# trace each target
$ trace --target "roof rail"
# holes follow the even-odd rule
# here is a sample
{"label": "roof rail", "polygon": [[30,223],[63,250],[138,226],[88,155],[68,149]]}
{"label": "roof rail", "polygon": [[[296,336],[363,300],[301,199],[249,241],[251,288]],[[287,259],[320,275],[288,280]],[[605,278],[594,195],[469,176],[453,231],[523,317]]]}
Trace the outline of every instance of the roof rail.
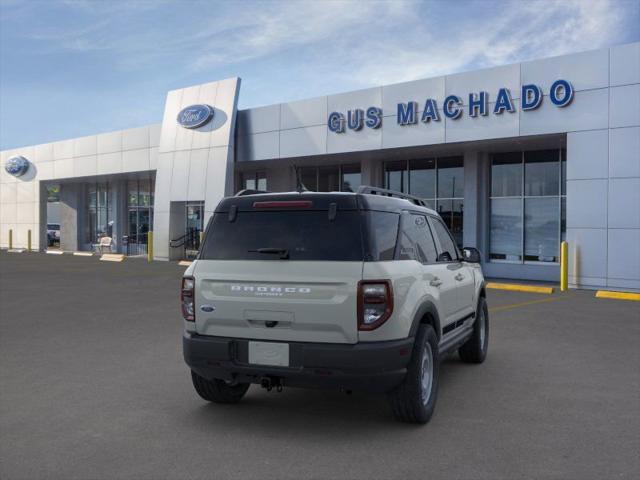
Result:
{"label": "roof rail", "polygon": [[250,195],[272,193],[268,191],[267,191],[251,189],[245,189],[238,191],[234,196],[236,197]]}
{"label": "roof rail", "polygon": [[422,199],[418,197],[411,195],[391,190],[375,187],[363,185],[359,187],[357,193],[360,194],[367,194],[384,196],[398,198],[407,200],[417,205],[422,206],[428,208],[427,203]]}

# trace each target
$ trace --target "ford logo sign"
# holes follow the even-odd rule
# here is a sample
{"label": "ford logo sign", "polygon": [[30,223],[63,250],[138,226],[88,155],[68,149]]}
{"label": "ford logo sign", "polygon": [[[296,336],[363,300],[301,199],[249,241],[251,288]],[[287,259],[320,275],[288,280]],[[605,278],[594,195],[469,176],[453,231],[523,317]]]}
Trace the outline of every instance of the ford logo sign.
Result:
{"label": "ford logo sign", "polygon": [[29,161],[25,158],[21,156],[15,156],[8,159],[5,164],[5,170],[10,174],[17,177],[24,175],[27,171],[29,167]]}
{"label": "ford logo sign", "polygon": [[199,104],[187,107],[178,112],[177,121],[183,127],[191,129],[200,127],[208,123],[213,118],[214,110],[211,106],[204,104]]}

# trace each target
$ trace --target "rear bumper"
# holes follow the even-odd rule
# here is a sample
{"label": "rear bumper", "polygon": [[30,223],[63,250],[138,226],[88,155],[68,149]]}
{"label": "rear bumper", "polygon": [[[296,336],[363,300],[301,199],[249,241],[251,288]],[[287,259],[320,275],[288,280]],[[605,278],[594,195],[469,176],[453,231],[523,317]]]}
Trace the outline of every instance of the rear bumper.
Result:
{"label": "rear bumper", "polygon": [[276,377],[285,386],[331,388],[356,391],[383,392],[389,391],[401,383],[406,373],[406,368],[410,359],[414,338],[382,342],[361,343],[352,345],[293,342],[289,342],[289,367],[262,366],[248,363],[248,339],[242,339],[208,336],[185,332],[183,336],[183,348],[184,358],[188,366],[200,376],[210,379],[215,378],[244,383],[260,383],[264,377]]}

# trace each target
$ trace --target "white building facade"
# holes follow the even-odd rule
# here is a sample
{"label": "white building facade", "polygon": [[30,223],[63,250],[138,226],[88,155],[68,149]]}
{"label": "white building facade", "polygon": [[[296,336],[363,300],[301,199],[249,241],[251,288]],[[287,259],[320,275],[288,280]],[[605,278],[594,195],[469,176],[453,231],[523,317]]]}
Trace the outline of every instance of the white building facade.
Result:
{"label": "white building facade", "polygon": [[423,198],[442,215],[460,245],[479,248],[487,277],[557,281],[559,277],[559,246],[562,239],[569,243],[569,286],[640,291],[640,42],[604,49],[238,111],[240,79],[234,78],[168,92],[161,124],[3,151],[0,178],[0,247],[8,248],[10,231],[14,248],[26,248],[30,234],[33,248],[47,249],[47,200],[52,187],[59,189],[60,247],[69,251],[93,249],[102,236],[113,238],[111,250],[133,255],[146,253],[148,231],[154,231],[154,257],[160,260],[178,259],[197,251],[201,233],[220,199],[244,188],[288,192],[296,187],[296,171],[307,189],[320,191],[353,190],[364,184],[400,190]]}

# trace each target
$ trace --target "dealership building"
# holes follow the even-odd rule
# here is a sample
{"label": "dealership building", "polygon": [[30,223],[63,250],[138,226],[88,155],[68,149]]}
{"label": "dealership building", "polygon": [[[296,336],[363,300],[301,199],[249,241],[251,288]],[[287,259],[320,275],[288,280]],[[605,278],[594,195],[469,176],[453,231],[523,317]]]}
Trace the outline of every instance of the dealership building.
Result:
{"label": "dealership building", "polygon": [[[109,251],[133,255],[147,254],[148,231],[153,231],[153,256],[161,261],[188,257],[198,250],[201,233],[220,199],[243,189],[293,191],[299,177],[307,189],[317,191],[355,191],[362,184],[406,192],[422,198],[445,219],[459,245],[478,247],[487,277],[558,281],[560,241],[569,242],[569,286],[640,291],[640,42],[604,49],[243,110],[237,110],[241,79],[235,78],[169,91],[160,124],[3,151],[0,178],[0,247],[22,248],[48,249],[47,223],[60,223],[60,249],[67,251],[94,251],[102,241]],[[52,191],[58,218],[51,218]]]}

